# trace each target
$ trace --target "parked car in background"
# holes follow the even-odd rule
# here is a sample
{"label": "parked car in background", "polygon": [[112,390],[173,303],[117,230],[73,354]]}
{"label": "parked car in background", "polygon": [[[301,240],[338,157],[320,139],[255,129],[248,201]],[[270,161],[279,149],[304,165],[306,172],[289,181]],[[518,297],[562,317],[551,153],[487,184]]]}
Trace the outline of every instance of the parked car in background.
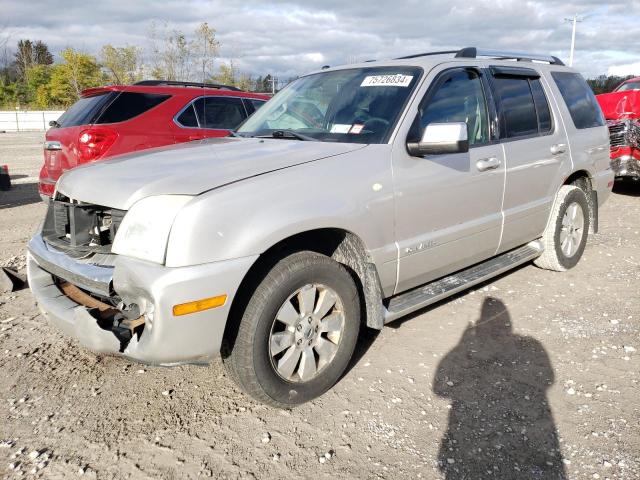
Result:
{"label": "parked car in background", "polygon": [[80,99],[65,112],[57,121],[51,122],[52,128],[47,131],[44,146],[44,163],[40,171],[39,190],[42,196],[52,196],[56,182],[62,173],[79,165],[135,151],[211,137],[225,137],[271,97],[267,95],[245,92],[231,86],[182,82],[147,80],[131,85],[117,85],[92,88],[83,91]]}
{"label": "parked car in background", "polygon": [[598,95],[597,99],[605,116],[610,133],[611,155],[612,167],[617,178],[625,177],[640,180],[640,76],[623,82],[611,93]]}
{"label": "parked car in background", "polygon": [[45,317],[90,349],[155,364],[201,363],[221,355],[230,376],[248,393],[262,402],[286,408],[312,399],[329,389],[348,367],[361,327],[377,328],[529,261],[548,270],[565,271],[578,264],[591,232],[597,232],[598,208],[610,195],[614,177],[609,164],[607,127],[594,95],[582,76],[552,56],[465,49],[455,52],[437,52],[325,69],[302,77],[288,85],[229,137],[138,153],[70,171],[61,178],[40,231],[28,242],[28,283]]}

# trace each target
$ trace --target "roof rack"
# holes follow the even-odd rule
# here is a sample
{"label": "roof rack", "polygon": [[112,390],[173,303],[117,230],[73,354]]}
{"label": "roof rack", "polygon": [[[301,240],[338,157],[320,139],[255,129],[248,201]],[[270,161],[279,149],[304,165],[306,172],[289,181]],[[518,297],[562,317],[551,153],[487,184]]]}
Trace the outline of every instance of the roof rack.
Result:
{"label": "roof rack", "polygon": [[409,59],[434,55],[455,54],[455,58],[466,58],[489,57],[500,59],[513,59],[519,61],[540,61],[555,65],[565,65],[558,57],[547,55],[543,55],[515,52],[479,49],[475,47],[468,47],[458,50],[436,51],[410,55],[396,58],[397,60],[404,59]]}
{"label": "roof rack", "polygon": [[505,51],[479,49],[475,47],[466,47],[458,51],[455,56],[457,58],[476,58],[480,56],[486,57],[490,57],[498,59],[513,59],[519,61],[540,61],[555,65],[564,65],[564,63],[558,58],[554,56]]}
{"label": "roof rack", "polygon": [[409,59],[416,58],[424,56],[438,55],[445,54],[455,54],[459,52],[458,50],[448,50],[446,51],[438,51],[422,53],[409,55],[396,58],[397,60],[404,59]]}
{"label": "roof rack", "polygon": [[228,90],[241,91],[237,87],[220,84],[191,82],[182,81],[160,80],[143,80],[138,82],[134,83],[134,85],[143,86],[177,86],[190,87],[211,88],[224,89]]}

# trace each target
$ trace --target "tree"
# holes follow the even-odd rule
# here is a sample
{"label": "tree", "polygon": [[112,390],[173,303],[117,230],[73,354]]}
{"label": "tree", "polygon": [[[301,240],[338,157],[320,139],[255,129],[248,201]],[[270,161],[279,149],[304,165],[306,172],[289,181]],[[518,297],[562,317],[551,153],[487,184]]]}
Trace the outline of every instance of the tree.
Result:
{"label": "tree", "polygon": [[214,83],[218,83],[232,86],[236,83],[237,69],[231,60],[229,63],[223,63],[220,65],[218,73],[212,76],[211,79]]}
{"label": "tree", "polygon": [[633,75],[625,76],[626,77],[614,76],[601,75],[593,79],[588,79],[587,82],[594,92],[595,94],[608,93],[614,90],[619,84],[628,79],[633,78]]}
{"label": "tree", "polygon": [[260,74],[260,76],[258,76],[254,83],[252,90],[256,92],[262,92],[263,90],[263,78]]}
{"label": "tree", "polygon": [[188,70],[187,66],[189,62],[189,53],[187,41],[184,33],[178,30],[169,30],[166,22],[161,28],[152,22],[149,32],[149,36],[152,47],[152,74],[155,78],[167,80],[187,80],[185,74]]}
{"label": "tree", "polygon": [[129,84],[142,79],[141,70],[141,59],[142,53],[140,48],[134,46],[116,47],[108,44],[102,47],[101,56],[102,64],[106,70],[110,82],[120,84]]}
{"label": "tree", "polygon": [[15,63],[19,78],[23,81],[25,80],[26,72],[33,64],[33,43],[29,40],[22,40],[22,39],[18,41],[17,50],[15,54]]}
{"label": "tree", "polygon": [[49,50],[47,45],[43,41],[37,40],[33,45],[33,63],[36,65],[49,65],[53,64],[53,57]]}
{"label": "tree", "polygon": [[53,67],[49,84],[51,101],[60,105],[69,105],[80,98],[80,93],[86,88],[98,86],[104,83],[105,79],[102,73],[99,65],[93,56],[79,52],[71,48],[67,48],[60,54],[64,62],[56,65]]}
{"label": "tree", "polygon": [[160,28],[155,23],[151,24],[149,31],[149,38],[151,46],[152,74],[155,78],[170,80],[200,80],[212,75],[214,61],[218,54],[219,44],[215,37],[215,30],[205,22],[199,25],[195,32],[194,37],[190,40],[181,30],[170,30],[165,22]]}
{"label": "tree", "polygon": [[261,92],[266,92],[271,93],[272,91],[277,89],[277,80],[273,78],[271,74],[268,74],[264,77]]}
{"label": "tree", "polygon": [[233,58],[227,63],[223,63],[220,65],[218,73],[212,76],[211,79],[213,82],[231,86],[235,86],[243,90],[249,91],[255,88],[255,82],[251,76],[245,73],[239,71],[238,67],[235,64]]}
{"label": "tree", "polygon": [[214,62],[219,52],[219,43],[215,37],[215,29],[209,27],[208,22],[203,22],[195,31],[195,37],[192,46],[197,62],[197,67],[199,68],[200,72],[194,72],[197,74],[201,72],[202,74],[201,78],[203,79],[212,75]]}
{"label": "tree", "polygon": [[27,39],[28,40],[19,40],[17,46],[17,50],[15,54],[15,64],[18,74],[18,78],[25,83],[28,69],[36,65],[51,65],[53,62],[53,57],[49,51],[48,47],[44,42],[40,41],[33,42]]}
{"label": "tree", "polygon": [[45,108],[49,106],[50,101],[49,92],[49,83],[51,79],[51,67],[48,65],[33,65],[26,71],[25,92],[25,96],[23,102],[27,104],[34,104],[39,107]]}

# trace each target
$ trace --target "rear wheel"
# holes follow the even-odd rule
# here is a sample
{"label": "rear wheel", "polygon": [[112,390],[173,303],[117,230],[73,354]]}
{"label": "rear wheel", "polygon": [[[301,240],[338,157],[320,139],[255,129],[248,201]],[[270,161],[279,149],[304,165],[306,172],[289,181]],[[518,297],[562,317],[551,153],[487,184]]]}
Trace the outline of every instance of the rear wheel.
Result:
{"label": "rear wheel", "polygon": [[232,376],[244,391],[259,401],[279,407],[290,407],[316,398],[332,387],[347,367],[356,345],[360,322],[360,304],[355,282],[344,266],[325,256],[312,252],[299,252],[288,256],[278,262],[257,287],[243,313],[232,350],[224,361]]}
{"label": "rear wheel", "polygon": [[560,188],[554,205],[549,224],[543,235],[544,253],[533,262],[539,267],[556,271],[565,271],[575,266],[581,258],[586,245],[589,227],[589,210],[587,198],[583,190],[575,186],[565,185]]}

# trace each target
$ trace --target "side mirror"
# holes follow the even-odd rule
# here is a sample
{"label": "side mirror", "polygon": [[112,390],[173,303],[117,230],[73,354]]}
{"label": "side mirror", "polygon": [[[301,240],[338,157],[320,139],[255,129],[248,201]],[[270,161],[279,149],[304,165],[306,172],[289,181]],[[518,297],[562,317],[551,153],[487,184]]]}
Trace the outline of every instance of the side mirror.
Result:
{"label": "side mirror", "polygon": [[410,155],[415,156],[422,156],[430,154],[464,153],[469,150],[467,127],[466,122],[452,122],[450,123],[430,123],[426,127],[421,140],[417,143],[407,143],[407,149]]}

